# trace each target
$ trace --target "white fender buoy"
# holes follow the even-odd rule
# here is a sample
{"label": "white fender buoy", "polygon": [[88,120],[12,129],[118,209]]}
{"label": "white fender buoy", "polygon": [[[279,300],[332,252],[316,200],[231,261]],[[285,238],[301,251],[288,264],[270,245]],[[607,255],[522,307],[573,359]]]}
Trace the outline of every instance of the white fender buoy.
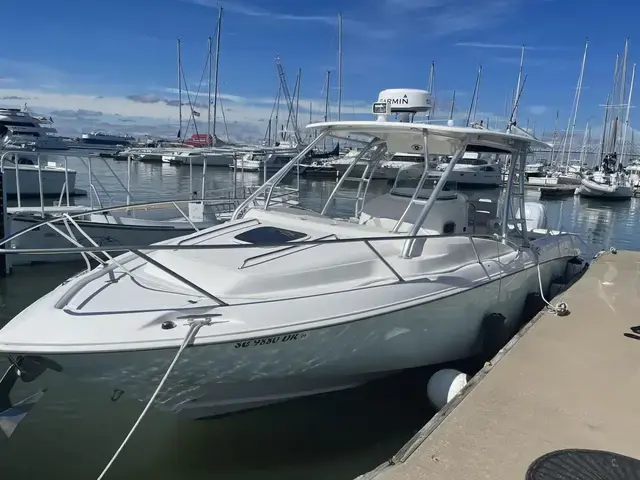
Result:
{"label": "white fender buoy", "polygon": [[439,410],[441,409],[459,393],[468,382],[469,378],[467,374],[461,372],[454,369],[443,369],[438,371],[429,379],[427,387],[427,396],[432,405]]}

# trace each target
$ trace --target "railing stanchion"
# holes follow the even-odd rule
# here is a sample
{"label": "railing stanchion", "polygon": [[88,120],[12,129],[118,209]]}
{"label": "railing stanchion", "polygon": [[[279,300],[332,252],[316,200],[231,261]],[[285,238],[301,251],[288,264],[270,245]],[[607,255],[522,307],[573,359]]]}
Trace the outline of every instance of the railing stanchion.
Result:
{"label": "railing stanchion", "polygon": [[[64,187],[65,187],[67,206],[70,206],[70,194],[68,186],[69,185],[68,170],[68,158],[65,154],[64,159],[65,179],[65,183]],[[61,199],[58,204],[61,205]]]}
{"label": "railing stanchion", "polygon": [[21,194],[19,172],[18,164],[19,160],[16,154],[15,153],[13,154],[15,169],[15,174],[16,190],[17,202],[17,206],[20,207],[22,206],[21,201]]}
{"label": "railing stanchion", "polygon": [[[38,178],[39,190],[40,203],[41,215],[44,220],[45,215],[44,194],[43,190],[42,177],[41,160],[41,156],[38,152],[37,157]],[[18,165],[16,165],[17,170]]]}
{"label": "railing stanchion", "polygon": [[93,156],[89,155],[88,160],[88,164],[89,186],[89,191],[90,207],[93,211],[94,207],[93,194],[94,191],[95,193],[95,188],[93,188],[93,192],[92,192],[93,182],[92,161],[92,157]]}
{"label": "railing stanchion", "polygon": [[127,158],[127,189],[126,187],[127,192],[127,196],[126,201],[127,205],[129,205],[131,201],[130,187],[131,181],[131,155],[128,155]]}

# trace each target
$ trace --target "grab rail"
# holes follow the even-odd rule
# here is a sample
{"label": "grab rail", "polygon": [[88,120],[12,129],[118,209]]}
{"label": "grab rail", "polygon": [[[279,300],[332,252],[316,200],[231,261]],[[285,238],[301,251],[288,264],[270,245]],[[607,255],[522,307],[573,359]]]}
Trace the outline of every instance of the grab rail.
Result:
{"label": "grab rail", "polygon": [[[68,214],[62,218],[69,221],[94,245],[88,247],[80,246],[76,239],[67,238],[77,247],[73,248],[32,249],[0,249],[0,254],[84,254],[88,254],[102,264],[93,270],[87,268],[86,275],[63,294],[55,304],[55,308],[62,309],[90,282],[106,274],[115,282],[115,270],[119,268],[127,275],[143,284],[150,282],[145,282],[130,270],[124,266],[134,259],[138,258],[158,268],[193,290],[215,302],[219,307],[230,306],[225,301],[154,259],[141,251],[182,250],[214,250],[256,248],[256,244],[194,244],[186,245],[173,243],[169,240],[152,245],[107,247],[110,252],[129,252],[114,258],[110,255],[105,248],[97,245]],[[267,256],[306,245],[310,249],[312,246],[363,242],[400,283],[406,281],[372,243],[378,241],[403,241],[423,239],[464,237],[468,239],[475,256],[475,260],[482,268],[488,279],[492,279],[478,252],[474,239],[488,239],[496,241],[501,238],[490,235],[460,234],[450,235],[398,235],[378,237],[343,238],[332,235],[311,240],[299,241],[293,246],[287,242],[272,244],[268,246],[282,246],[286,248],[273,252],[268,252]],[[102,252],[109,260],[105,262],[93,254]],[[247,262],[265,255],[263,254],[247,259],[240,268],[245,268]],[[509,241],[516,251],[521,253],[521,246]],[[256,219],[249,219],[233,224],[234,227]],[[492,257],[486,260],[496,260]],[[328,240],[332,236],[336,239]]]}

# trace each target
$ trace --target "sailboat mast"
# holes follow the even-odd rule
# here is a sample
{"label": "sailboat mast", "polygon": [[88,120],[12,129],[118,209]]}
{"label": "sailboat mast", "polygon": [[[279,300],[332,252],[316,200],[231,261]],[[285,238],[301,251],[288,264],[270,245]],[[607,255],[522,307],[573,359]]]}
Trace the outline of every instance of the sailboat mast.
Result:
{"label": "sailboat mast", "polygon": [[453,90],[452,100],[450,110],[449,118],[449,122],[453,122],[454,111],[455,105],[456,92],[457,91]]}
{"label": "sailboat mast", "polygon": [[586,64],[589,41],[587,40],[585,46],[582,62],[581,69],[576,92],[575,101],[572,124],[566,163],[565,173],[568,171],[569,159],[572,150],[572,146],[576,123],[583,81],[584,76],[584,72]]}
{"label": "sailboat mast", "polygon": [[626,151],[626,140],[628,129],[629,129],[630,111],[632,96],[634,87],[635,79],[636,64],[634,63],[632,70],[628,101],[627,102],[625,118],[625,124],[622,139],[622,146],[621,155],[619,161],[622,166],[624,156]]}
{"label": "sailboat mast", "polygon": [[522,45],[521,56],[518,75],[517,84],[516,90],[514,95],[513,116],[513,122],[517,124],[517,117],[518,109],[517,100],[516,95],[517,97],[519,90],[520,92],[522,78],[525,49],[525,45]]}
{"label": "sailboat mast", "polygon": [[431,112],[434,111],[434,116],[436,115],[435,110],[436,108],[434,95],[435,81],[435,62],[432,60],[430,69],[429,80],[428,90],[432,97],[432,108],[427,112],[426,117],[428,121],[431,116]]}
{"label": "sailboat mast", "polygon": [[[555,166],[556,162],[555,161],[555,153],[557,153],[555,150],[557,138],[559,123],[559,110],[557,110],[554,128],[552,140],[552,146],[550,155],[551,165]],[[544,140],[544,135],[543,133],[542,140]]]}
{"label": "sailboat mast", "polygon": [[481,81],[482,76],[482,72],[483,68],[481,63],[479,66],[477,80],[477,86],[475,94],[475,99],[473,113],[473,118],[472,116],[474,123],[476,120],[477,108],[478,106],[479,92]]}
{"label": "sailboat mast", "polygon": [[178,91],[179,97],[179,123],[178,138],[181,138],[182,134],[181,132],[182,122],[182,86],[181,63],[181,40],[179,37],[177,40],[177,46],[178,68],[178,87],[179,93]]}
{"label": "sailboat mast", "polygon": [[626,89],[627,67],[628,62],[629,42],[629,36],[625,40],[625,44],[623,58],[622,68],[620,80],[620,98],[618,110],[618,117],[622,118],[622,113],[624,105],[626,94]]}
{"label": "sailboat mast", "polygon": [[297,131],[299,127],[298,123],[299,107],[300,96],[301,82],[301,77],[302,69],[300,68],[298,69],[297,82],[297,92],[296,96],[295,113],[294,130],[296,130]]}
{"label": "sailboat mast", "polygon": [[275,125],[274,132],[274,143],[277,147],[280,141],[279,136],[279,122],[280,102],[282,90],[282,83],[280,82],[279,88],[276,99]]}
{"label": "sailboat mast", "polygon": [[216,42],[215,67],[213,109],[213,116],[212,135],[214,138],[215,143],[216,133],[217,107],[217,102],[219,91],[219,62],[220,50],[221,36],[222,18],[223,8],[219,6],[219,12],[217,29]]}
{"label": "sailboat mast", "polygon": [[208,93],[207,116],[207,141],[208,143],[211,133],[211,101],[212,73],[212,37],[208,37],[208,74]]}
{"label": "sailboat mast", "polygon": [[342,97],[342,59],[343,55],[342,48],[342,13],[338,13],[338,35],[339,39],[338,48],[338,119],[339,122],[341,119]]}
{"label": "sailboat mast", "polygon": [[[618,82],[620,62],[620,58],[619,54],[616,54],[616,58],[614,70],[613,84],[612,91],[610,99],[611,104],[610,107],[614,108],[616,97]],[[611,124],[610,130],[611,132],[611,136],[609,144],[609,152],[613,152],[616,147],[615,133],[617,129],[616,124],[617,116],[612,115],[610,120]]]}
{"label": "sailboat mast", "polygon": [[585,130],[585,135],[583,135],[583,140],[580,153],[579,161],[581,167],[584,163],[584,159],[586,154],[586,149],[589,141],[590,135],[590,122],[587,122]]}
{"label": "sailboat mast", "polygon": [[[327,70],[326,74],[325,91],[325,105],[324,118],[324,122],[328,122],[329,120],[329,100],[330,78],[330,70]],[[326,152],[326,136],[323,141],[323,147]]]}
{"label": "sailboat mast", "polygon": [[482,65],[479,65],[471,101],[467,115],[465,124],[468,128],[471,118],[472,112],[473,112],[478,92],[479,85],[482,69]]}
{"label": "sailboat mast", "polygon": [[604,154],[607,136],[607,128],[609,109],[610,100],[611,94],[608,94],[605,104],[605,110],[603,122],[603,127],[601,137],[601,146],[598,158],[598,164],[600,165]]}

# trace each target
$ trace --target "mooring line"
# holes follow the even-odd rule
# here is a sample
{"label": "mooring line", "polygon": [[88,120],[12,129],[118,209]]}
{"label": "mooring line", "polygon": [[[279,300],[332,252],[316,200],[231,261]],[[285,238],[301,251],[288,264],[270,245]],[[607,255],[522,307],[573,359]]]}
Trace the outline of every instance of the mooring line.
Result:
{"label": "mooring line", "polygon": [[179,349],[160,382],[131,429],[121,444],[99,476],[96,480],[102,480],[116,460],[138,427],[157,397],[184,350],[192,341],[196,336],[199,330],[203,326],[213,324],[211,318],[204,318],[190,320],[190,327]]}

